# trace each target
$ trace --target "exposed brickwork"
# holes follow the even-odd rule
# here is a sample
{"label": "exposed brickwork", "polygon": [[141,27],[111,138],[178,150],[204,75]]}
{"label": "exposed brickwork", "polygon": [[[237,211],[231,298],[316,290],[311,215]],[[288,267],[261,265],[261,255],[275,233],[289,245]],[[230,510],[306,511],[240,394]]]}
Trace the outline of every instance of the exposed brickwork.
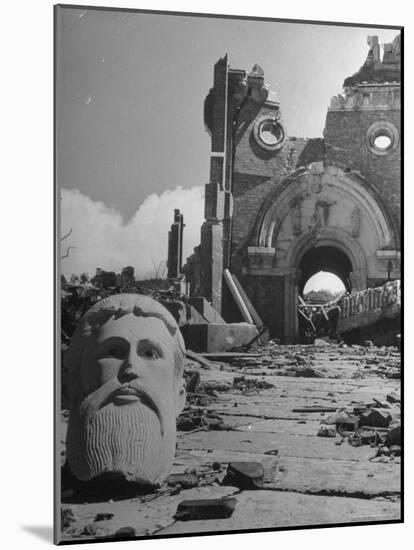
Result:
{"label": "exposed brickwork", "polygon": [[[332,98],[326,120],[324,139],[289,137],[278,100],[265,88],[263,71],[257,64],[248,75],[244,70],[228,68],[226,56],[214,66],[214,84],[205,101],[205,123],[211,136],[210,183],[206,185],[205,214],[200,250],[202,293],[222,315],[226,321],[241,321],[240,314],[223,281],[223,269],[228,267],[236,276],[273,336],[290,339],[295,338],[297,293],[301,258],[309,247],[315,247],[323,232],[330,245],[345,251],[352,260],[352,271],[347,270],[353,288],[364,289],[369,282],[382,283],[387,276],[386,259],[393,258],[388,277],[399,278],[400,192],[400,88],[398,79],[400,48],[399,39],[388,45],[383,61],[379,57],[379,45],[371,38],[369,55],[358,73],[347,79],[343,94]],[[378,127],[394,137],[389,149],[379,151],[373,143]],[[325,257],[320,263],[334,270]],[[371,75],[374,80],[367,82],[366,75]],[[387,78],[392,73],[393,83]]]}
{"label": "exposed brickwork", "polygon": [[270,335],[277,338],[284,339],[284,278],[275,276],[257,276],[246,275],[240,277],[240,281],[244,289],[266,326],[270,328]]}
{"label": "exposed brickwork", "polygon": [[401,115],[399,110],[357,111],[345,111],[328,111],[324,133],[325,141],[325,164],[337,166],[343,169],[349,169],[359,171],[366,181],[377,188],[384,203],[390,210],[394,218],[394,222],[399,229],[401,221],[401,186],[400,175],[401,143],[399,143],[395,150],[384,156],[377,155],[368,150],[367,143],[367,131],[373,123],[380,121],[391,121],[400,133],[401,126]]}

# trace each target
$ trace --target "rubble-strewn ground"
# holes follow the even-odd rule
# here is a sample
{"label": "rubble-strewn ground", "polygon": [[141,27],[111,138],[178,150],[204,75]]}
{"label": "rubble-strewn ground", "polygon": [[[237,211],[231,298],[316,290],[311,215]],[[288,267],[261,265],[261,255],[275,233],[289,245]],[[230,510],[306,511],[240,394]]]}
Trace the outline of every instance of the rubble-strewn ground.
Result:
{"label": "rubble-strewn ground", "polygon": [[[338,409],[363,409],[366,404],[372,404],[386,416],[391,416],[391,427],[400,422],[400,405],[398,400],[387,401],[387,394],[400,391],[400,355],[396,348],[343,347],[318,340],[315,346],[278,346],[271,343],[256,354],[227,363],[212,363],[208,369],[192,362],[187,366],[187,377],[197,370],[200,374],[200,383],[189,396],[188,407],[177,424],[188,431],[179,431],[174,474],[188,474],[179,484],[180,476],[156,492],[139,496],[132,494],[91,497],[75,489],[65,489],[62,506],[64,522],[63,540],[117,536],[136,536],[193,533],[293,526],[395,520],[400,519],[400,456],[382,443],[360,445],[359,439],[349,432],[340,435],[333,430],[333,437],[321,437],[317,435],[322,423]],[[231,517],[223,519],[180,521],[174,519],[178,504],[184,500],[222,497],[232,494],[236,499],[236,507]],[[230,461],[254,461],[263,464],[266,478],[263,487],[255,490],[241,490],[237,487],[221,484]],[[62,441],[64,436],[66,422],[63,416]],[[387,429],[377,431],[384,439]]]}

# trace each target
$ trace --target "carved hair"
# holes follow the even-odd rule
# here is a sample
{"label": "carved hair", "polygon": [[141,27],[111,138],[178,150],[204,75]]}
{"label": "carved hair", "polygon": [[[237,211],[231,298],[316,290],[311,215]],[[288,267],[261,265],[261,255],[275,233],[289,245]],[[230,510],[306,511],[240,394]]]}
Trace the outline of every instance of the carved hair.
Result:
{"label": "carved hair", "polygon": [[131,313],[139,317],[154,317],[160,319],[165,325],[174,340],[175,347],[174,352],[174,358],[175,376],[181,377],[184,369],[185,347],[183,339],[178,326],[173,316],[165,307],[155,300],[147,296],[139,294],[116,294],[108,297],[98,302],[87,311],[73,335],[70,346],[65,356],[65,363],[72,379],[79,376],[82,355],[85,344],[89,338],[97,332],[111,318],[117,319]]}

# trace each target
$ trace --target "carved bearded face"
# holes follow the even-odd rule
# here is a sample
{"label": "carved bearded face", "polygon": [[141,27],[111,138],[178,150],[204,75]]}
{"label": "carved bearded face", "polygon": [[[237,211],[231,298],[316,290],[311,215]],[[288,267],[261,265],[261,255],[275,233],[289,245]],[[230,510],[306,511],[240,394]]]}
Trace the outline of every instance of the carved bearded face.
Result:
{"label": "carved bearded face", "polygon": [[99,303],[87,313],[72,341],[68,356],[71,408],[67,439],[67,453],[69,465],[73,473],[81,480],[88,480],[106,473],[117,473],[135,483],[157,485],[169,474],[175,454],[176,430],[175,422],[185,403],[184,383],[182,378],[184,347],[178,327],[170,313],[157,302],[145,296],[129,294],[114,296]]}

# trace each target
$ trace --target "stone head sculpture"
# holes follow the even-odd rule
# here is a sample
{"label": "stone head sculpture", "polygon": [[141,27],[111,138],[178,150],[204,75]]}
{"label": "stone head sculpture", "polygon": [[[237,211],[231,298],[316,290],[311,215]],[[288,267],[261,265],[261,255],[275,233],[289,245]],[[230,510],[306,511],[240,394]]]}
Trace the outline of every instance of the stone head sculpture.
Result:
{"label": "stone head sculpture", "polygon": [[176,438],[176,418],[184,406],[186,397],[183,376],[185,350],[182,336],[172,315],[158,302],[144,295],[132,294],[121,294],[111,296],[98,302],[85,314],[73,336],[65,360],[68,372],[68,390],[70,402],[70,413],[67,437],[67,456],[70,469],[77,478],[85,481],[104,474],[121,474],[126,480],[146,485],[159,485],[169,473],[174,459]]}

